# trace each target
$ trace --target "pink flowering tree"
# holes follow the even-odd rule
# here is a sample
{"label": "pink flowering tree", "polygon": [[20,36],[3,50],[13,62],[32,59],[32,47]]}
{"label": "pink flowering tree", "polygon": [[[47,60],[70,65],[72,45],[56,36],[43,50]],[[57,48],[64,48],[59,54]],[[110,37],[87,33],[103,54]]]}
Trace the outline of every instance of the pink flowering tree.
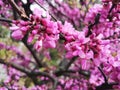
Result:
{"label": "pink flowering tree", "polygon": [[119,90],[120,88],[120,0],[0,0],[0,90]]}

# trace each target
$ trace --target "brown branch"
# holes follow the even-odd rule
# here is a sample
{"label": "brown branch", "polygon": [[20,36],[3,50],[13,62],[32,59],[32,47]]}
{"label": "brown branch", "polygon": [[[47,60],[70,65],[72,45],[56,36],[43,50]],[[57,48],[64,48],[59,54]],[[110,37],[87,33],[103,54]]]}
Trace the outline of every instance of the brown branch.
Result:
{"label": "brown branch", "polygon": [[22,17],[20,18],[27,19],[28,21],[28,17],[25,12],[23,8],[18,6],[14,1],[15,0],[8,0],[8,1],[12,7],[13,9],[14,7],[14,10]]}
{"label": "brown branch", "polygon": [[77,57],[78,56],[74,57],[73,57],[67,65],[66,64],[65,70],[68,70],[72,63],[73,64],[74,63]]}
{"label": "brown branch", "polygon": [[13,21],[5,18],[0,18],[0,22],[1,21],[9,23],[13,23],[11,22]]}
{"label": "brown branch", "polygon": [[6,90],[13,90],[7,86],[4,82],[1,82],[0,85],[4,86],[4,87],[8,89]]}
{"label": "brown branch", "polygon": [[31,0],[27,0],[27,3],[25,5],[22,1],[22,0],[21,1],[22,3],[22,5],[28,17],[31,13],[32,15],[32,12],[30,8],[30,7],[32,3],[32,2],[29,1]]}
{"label": "brown branch", "polygon": [[30,51],[33,56],[33,57],[38,65],[39,67],[43,67],[43,65],[39,59],[36,55],[34,51],[33,51],[31,46],[27,44],[27,34],[22,40],[22,41],[29,51]]}
{"label": "brown branch", "polygon": [[56,71],[53,73],[57,76],[60,76],[68,74],[72,74],[79,73],[79,74],[89,78],[90,76],[90,71],[79,69],[81,70],[72,70],[68,69],[70,70],[62,70]]}
{"label": "brown branch", "polygon": [[8,65],[6,66],[10,66],[24,73],[28,75],[28,73],[29,75],[31,71],[24,67],[12,62],[6,62],[5,60],[1,59],[0,58],[0,63],[3,64]]}
{"label": "brown branch", "polygon": [[90,25],[88,27],[88,32],[86,36],[87,37],[88,37],[92,34],[92,30],[91,30],[94,26],[99,24],[99,22],[101,14],[99,13],[98,12],[94,20],[94,23],[90,23]]}
{"label": "brown branch", "polygon": [[98,68],[102,75],[104,79],[106,85],[107,83],[108,85],[108,80],[101,67],[98,67]]}

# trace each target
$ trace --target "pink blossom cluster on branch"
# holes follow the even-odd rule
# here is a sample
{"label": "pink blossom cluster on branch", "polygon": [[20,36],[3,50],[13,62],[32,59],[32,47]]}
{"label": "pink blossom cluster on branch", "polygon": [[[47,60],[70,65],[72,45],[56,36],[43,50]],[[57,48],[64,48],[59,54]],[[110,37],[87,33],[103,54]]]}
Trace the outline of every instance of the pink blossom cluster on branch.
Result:
{"label": "pink blossom cluster on branch", "polygon": [[[24,13],[27,12],[25,6],[21,12],[17,7],[17,6],[12,0],[8,0],[11,6],[13,4],[16,9],[16,11],[20,16],[21,19],[12,20],[12,26],[8,27],[11,31],[11,36],[14,40],[23,42],[30,52],[36,62],[37,62],[38,66],[36,65],[34,70],[32,70],[29,67],[31,59],[29,58],[21,57],[20,59],[23,59],[22,63],[19,63],[19,58],[17,57],[9,61],[14,61],[17,65],[22,65],[23,67],[20,68],[15,65],[11,63],[12,69],[10,68],[8,76],[10,76],[10,80],[12,78],[11,76],[15,75],[14,77],[15,83],[8,88],[16,89],[27,90],[27,87],[25,86],[20,87],[17,83],[21,76],[21,72],[28,76],[33,81],[35,85],[30,90],[47,90],[52,87],[48,83],[51,82],[53,90],[93,90],[120,89],[120,45],[120,13],[120,9],[119,0],[102,0],[102,4],[96,4],[91,7],[82,17],[80,15],[84,14],[77,8],[70,7],[68,3],[64,2],[65,1],[60,2],[56,0],[54,2],[57,7],[47,0],[46,1],[47,5],[57,11],[48,11],[43,7],[42,7],[46,12],[44,17],[43,13],[44,13],[41,9],[37,8],[31,13],[28,15]],[[43,65],[39,57],[39,53],[43,52],[42,50],[56,49],[63,44],[60,48],[64,49],[63,53],[63,66],[61,65],[50,67],[45,64]],[[16,49],[9,48],[18,54],[16,55],[23,56],[21,53],[16,51]],[[1,63],[9,66],[9,63],[1,60],[0,64]],[[49,68],[42,72],[40,71],[41,67]],[[0,43],[0,49],[7,47]],[[4,81],[4,86],[8,87],[10,85]],[[60,20],[64,15],[64,22]],[[40,6],[45,3],[40,4],[36,0],[35,0]],[[35,53],[34,49],[37,51],[39,51]],[[24,66],[26,69],[23,69]],[[82,4],[85,5],[87,4]],[[32,45],[32,50],[31,48]],[[18,58],[18,63],[17,61]]]}
{"label": "pink blossom cluster on branch", "polygon": [[36,41],[34,45],[34,48],[39,51],[40,50],[42,46],[46,48],[54,48],[56,47],[56,43],[59,38],[59,32],[57,24],[58,23],[50,20],[52,18],[48,15],[47,17],[43,18],[42,18],[41,14],[43,13],[39,10],[36,10],[36,12],[40,12],[35,14],[37,15],[32,15],[30,16],[30,20],[28,21],[22,21],[24,20],[17,21],[13,21],[13,23],[14,23],[12,27],[9,28],[12,30],[12,37],[16,40],[22,40],[25,35],[28,34],[28,38],[27,42],[30,43],[32,43],[33,40],[37,40]]}

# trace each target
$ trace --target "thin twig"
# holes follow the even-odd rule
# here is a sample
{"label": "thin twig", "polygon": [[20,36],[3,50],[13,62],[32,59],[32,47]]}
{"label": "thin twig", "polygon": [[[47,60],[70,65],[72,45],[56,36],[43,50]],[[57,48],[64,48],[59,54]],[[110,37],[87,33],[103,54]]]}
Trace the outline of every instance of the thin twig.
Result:
{"label": "thin twig", "polygon": [[75,58],[74,56],[66,66],[65,69],[68,70],[72,63],[74,63],[77,57],[77,55]]}
{"label": "thin twig", "polygon": [[13,21],[5,18],[0,18],[0,22],[1,21],[9,23],[13,23],[11,22]]}
{"label": "thin twig", "polygon": [[43,65],[39,59],[36,55],[34,51],[33,52],[32,47],[27,44],[27,39],[26,41],[27,37],[27,34],[22,40],[22,41],[24,44],[26,46],[33,56],[33,57],[38,65],[39,67],[43,67]]}
{"label": "thin twig", "polygon": [[28,17],[25,12],[23,8],[18,6],[14,1],[15,0],[8,0],[8,1],[12,7],[13,9],[14,7],[14,10],[22,17],[20,18],[27,19],[28,21]]}
{"label": "thin twig", "polygon": [[88,32],[86,36],[87,37],[88,37],[92,34],[92,30],[91,30],[94,26],[99,24],[99,22],[101,14],[99,13],[98,12],[94,20],[94,23],[90,23],[90,25],[88,27]]}
{"label": "thin twig", "polygon": [[1,59],[0,58],[0,63],[3,64],[8,65],[6,66],[10,66],[26,74],[30,74],[31,71],[24,67],[12,62],[6,62],[5,60]]}
{"label": "thin twig", "polygon": [[106,84],[108,84],[108,80],[106,76],[101,68],[102,67],[98,67],[98,68],[100,71],[103,77]]}

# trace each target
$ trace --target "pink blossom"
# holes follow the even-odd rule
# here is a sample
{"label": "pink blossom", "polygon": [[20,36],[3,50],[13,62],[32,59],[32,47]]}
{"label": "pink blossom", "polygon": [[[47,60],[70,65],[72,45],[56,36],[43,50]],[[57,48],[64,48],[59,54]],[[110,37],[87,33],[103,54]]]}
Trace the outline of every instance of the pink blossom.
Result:
{"label": "pink blossom", "polygon": [[33,41],[34,35],[32,34],[28,37],[27,42],[30,43]]}
{"label": "pink blossom", "polygon": [[40,41],[36,41],[35,45],[34,43],[34,48],[39,52],[41,49],[43,44],[42,40],[38,40]]}
{"label": "pink blossom", "polygon": [[23,33],[19,30],[17,30],[13,32],[11,36],[13,37],[11,38],[14,38],[16,40],[20,40],[24,37]]}

